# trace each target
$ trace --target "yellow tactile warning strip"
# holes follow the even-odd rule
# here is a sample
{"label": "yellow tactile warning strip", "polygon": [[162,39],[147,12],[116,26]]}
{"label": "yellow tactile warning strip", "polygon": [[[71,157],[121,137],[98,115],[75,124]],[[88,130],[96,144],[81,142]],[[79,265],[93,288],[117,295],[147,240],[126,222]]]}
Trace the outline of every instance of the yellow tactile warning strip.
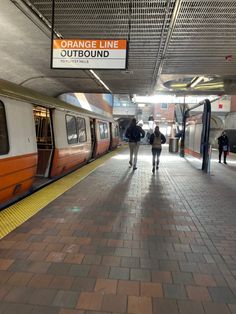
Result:
{"label": "yellow tactile warning strip", "polygon": [[122,147],[103,156],[91,163],[86,165],[70,174],[54,182],[22,200],[13,205],[8,207],[0,212],[0,239],[1,239],[34,215],[48,204],[54,200],[75,185],[86,177],[105,162],[120,151],[124,147]]}

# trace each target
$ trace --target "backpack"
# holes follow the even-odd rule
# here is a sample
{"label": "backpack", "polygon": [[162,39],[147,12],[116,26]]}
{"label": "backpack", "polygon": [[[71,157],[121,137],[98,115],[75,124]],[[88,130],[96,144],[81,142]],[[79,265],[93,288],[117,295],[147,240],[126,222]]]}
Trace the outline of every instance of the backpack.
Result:
{"label": "backpack", "polygon": [[152,144],[153,148],[161,148],[161,134],[158,135],[160,136],[156,136],[154,132],[154,138]]}
{"label": "backpack", "polygon": [[137,126],[135,127],[133,127],[130,131],[130,140],[134,142],[136,142],[140,141],[140,132]]}

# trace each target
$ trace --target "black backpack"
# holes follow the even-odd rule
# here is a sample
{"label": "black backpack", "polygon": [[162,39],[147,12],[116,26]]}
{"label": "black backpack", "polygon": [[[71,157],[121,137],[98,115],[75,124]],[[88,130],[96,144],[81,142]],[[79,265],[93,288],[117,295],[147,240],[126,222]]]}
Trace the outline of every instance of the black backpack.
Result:
{"label": "black backpack", "polygon": [[130,131],[130,139],[131,141],[136,142],[140,141],[140,132],[137,126],[133,127]]}

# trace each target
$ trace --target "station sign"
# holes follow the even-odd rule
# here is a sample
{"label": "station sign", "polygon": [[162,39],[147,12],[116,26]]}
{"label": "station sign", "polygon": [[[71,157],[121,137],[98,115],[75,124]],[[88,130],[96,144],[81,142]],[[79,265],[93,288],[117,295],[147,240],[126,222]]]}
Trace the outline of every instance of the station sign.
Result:
{"label": "station sign", "polygon": [[62,69],[126,69],[127,40],[108,40],[100,39],[102,40],[94,39],[53,39],[52,62],[52,68]]}

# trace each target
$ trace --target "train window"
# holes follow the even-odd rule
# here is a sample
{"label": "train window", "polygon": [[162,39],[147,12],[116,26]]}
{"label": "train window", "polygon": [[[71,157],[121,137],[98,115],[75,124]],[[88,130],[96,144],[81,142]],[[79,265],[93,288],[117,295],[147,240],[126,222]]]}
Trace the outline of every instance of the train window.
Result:
{"label": "train window", "polygon": [[49,109],[41,107],[40,108],[39,106],[34,108],[34,113],[35,125],[37,142],[38,148],[43,149],[47,149],[52,147],[52,137],[51,130],[50,113]]}
{"label": "train window", "polygon": [[103,123],[99,123],[99,127],[100,139],[104,139],[105,138],[104,135],[104,124]]}
{"label": "train window", "polygon": [[108,138],[108,126],[105,122],[104,125],[104,138]]}
{"label": "train window", "polygon": [[3,155],[8,153],[9,151],[9,144],[7,128],[6,118],[4,105],[2,104],[4,103],[0,102],[0,155]]}
{"label": "train window", "polygon": [[78,143],[78,136],[77,131],[76,120],[75,116],[67,115],[66,116],[66,120],[67,138],[68,144],[73,144]]}
{"label": "train window", "polygon": [[79,142],[86,142],[87,140],[86,130],[86,126],[85,119],[83,118],[77,118],[77,124],[79,136]]}
{"label": "train window", "polygon": [[119,128],[117,124],[115,127],[115,137],[119,137]]}
{"label": "train window", "polygon": [[102,139],[108,138],[108,127],[106,123],[99,123],[99,127],[100,137]]}

